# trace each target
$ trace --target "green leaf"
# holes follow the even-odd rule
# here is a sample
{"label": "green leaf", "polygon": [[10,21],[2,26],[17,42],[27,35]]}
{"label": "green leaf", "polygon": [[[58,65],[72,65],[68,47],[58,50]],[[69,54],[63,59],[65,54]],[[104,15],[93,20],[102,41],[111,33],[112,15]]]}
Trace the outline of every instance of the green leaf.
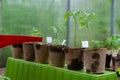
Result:
{"label": "green leaf", "polygon": [[55,34],[57,33],[57,31],[56,27],[52,26],[52,28]]}
{"label": "green leaf", "polygon": [[37,29],[33,28],[31,32],[31,35],[35,36],[39,36],[42,35],[42,31]]}
{"label": "green leaf", "polygon": [[65,13],[64,17],[65,21],[69,16],[73,16],[73,13],[70,11],[69,11]]}

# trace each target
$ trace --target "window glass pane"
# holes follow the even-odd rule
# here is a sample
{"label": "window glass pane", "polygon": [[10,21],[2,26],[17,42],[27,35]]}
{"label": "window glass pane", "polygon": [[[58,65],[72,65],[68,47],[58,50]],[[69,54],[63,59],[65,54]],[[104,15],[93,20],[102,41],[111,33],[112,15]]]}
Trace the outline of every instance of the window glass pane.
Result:
{"label": "window glass pane", "polygon": [[[63,17],[66,11],[67,5],[67,0],[3,0],[3,11],[3,20],[2,18],[3,24],[3,32],[1,33],[20,34],[25,34],[30,35],[32,28],[34,28],[38,29],[42,31],[42,37],[43,35],[45,39],[46,36],[49,36],[56,37],[56,35],[52,29],[52,26],[57,27],[64,27],[65,29],[61,32],[58,33],[57,36],[61,41],[66,38],[67,29],[66,31],[65,21]],[[76,10],[74,11],[81,10],[88,12],[93,12],[96,14],[94,19],[93,19],[89,22],[89,26],[92,33],[92,36],[94,40],[103,40],[106,36],[110,36],[110,21],[111,4],[111,0],[98,0],[100,1],[94,0],[71,0],[71,10]],[[84,40],[90,40],[90,38],[86,29],[87,28],[81,28],[80,26],[78,27],[77,28],[77,45],[78,47],[81,46],[81,41]],[[70,46],[73,47],[74,35],[74,23],[72,19],[70,19],[71,21],[71,25],[70,30],[71,28],[70,39]],[[116,0],[116,2],[118,5],[118,1],[120,0]],[[116,30],[118,30],[117,28]],[[117,20],[118,22],[118,19]]]}
{"label": "window glass pane", "polygon": [[[61,0],[3,0],[3,24],[4,28],[3,33],[21,34],[25,34],[30,35],[32,29],[34,28],[38,29],[42,31],[42,35],[43,37],[50,36],[55,37],[56,34],[53,32],[52,27],[52,26],[57,27],[64,27],[65,29],[64,23],[65,25],[63,16],[66,11],[66,7],[67,1]],[[58,32],[60,34],[57,34],[60,39],[66,38],[66,33],[65,35],[66,29],[62,30],[65,31],[63,35],[62,33]]]}
{"label": "window glass pane", "polygon": [[[68,0],[2,0],[2,20],[3,28],[2,33],[7,34],[18,34],[31,35],[31,32],[34,27],[36,29],[42,31],[41,37],[42,35],[43,39],[44,37],[43,42],[46,42],[46,37],[49,36],[53,36],[51,37],[56,38],[62,43],[63,39],[66,39],[66,29],[64,17],[63,17],[66,11],[67,1]],[[5,61],[7,60],[7,56],[10,56],[11,52],[10,47],[9,45],[8,47],[2,48],[2,55]],[[61,29],[62,27],[62,31],[58,30],[57,30],[56,34],[55,32],[52,28],[52,26],[56,27]],[[2,27],[1,26],[1,21],[0,22],[0,31]],[[1,16],[1,9],[0,11],[0,18]],[[0,19],[1,20],[1,18]]]}
{"label": "window glass pane", "polygon": [[2,1],[0,0],[0,34],[2,30]]}
{"label": "window glass pane", "polygon": [[115,29],[115,33],[117,34],[120,34],[120,13],[119,9],[120,11],[119,3],[120,5],[120,0],[114,0],[115,2],[115,10],[114,8],[115,13],[114,11],[115,15],[114,14],[115,18],[115,27],[114,25]]}

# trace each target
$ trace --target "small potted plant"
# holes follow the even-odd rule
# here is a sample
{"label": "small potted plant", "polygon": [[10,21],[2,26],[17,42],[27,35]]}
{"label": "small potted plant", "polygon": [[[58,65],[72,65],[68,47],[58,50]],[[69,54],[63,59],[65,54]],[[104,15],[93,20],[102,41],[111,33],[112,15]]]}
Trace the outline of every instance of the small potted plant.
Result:
{"label": "small potted plant", "polygon": [[[108,49],[107,53],[106,62],[106,68],[109,69],[115,70],[117,67],[117,57],[120,47],[120,35],[116,35],[116,34],[110,37],[107,37],[104,41],[104,46]],[[112,60],[112,64],[110,66],[110,64]]]}
{"label": "small potted plant", "polygon": [[64,67],[65,61],[65,52],[64,54],[66,46],[60,44],[63,43],[59,40],[58,35],[59,34],[60,35],[63,31],[64,29],[60,27],[54,26],[52,26],[52,29],[55,35],[55,36],[52,42],[52,45],[49,46],[49,64],[53,66],[60,67]]}
{"label": "small potted plant", "polygon": [[105,69],[105,65],[106,59],[105,61],[106,58],[107,48],[105,48],[103,43],[105,42],[101,41],[97,41],[93,40],[92,43],[92,48],[88,49],[85,50],[83,54],[84,54],[84,64],[85,62],[84,66],[86,67],[86,71],[89,73],[104,73]]}
{"label": "small potted plant", "polygon": [[[35,55],[34,46],[34,42],[24,42],[23,45],[23,47],[24,59],[28,61],[35,61]],[[32,33],[29,35],[33,35],[33,31]],[[33,27],[33,29],[32,32],[34,29]]]}
{"label": "small potted plant", "polygon": [[[48,54],[49,56],[48,44],[47,44],[40,42],[34,42],[34,46],[35,56],[35,62],[46,64],[48,64]],[[39,36],[42,35],[42,31],[34,28],[33,29],[31,34],[35,36]]]}
{"label": "small potted plant", "polygon": [[86,67],[86,71],[89,73],[104,73],[105,69],[105,62],[107,49],[105,48],[100,48],[102,47],[98,48],[97,45],[95,48],[95,44],[93,44],[92,34],[89,28],[89,24],[90,20],[96,15],[93,13],[88,13],[84,11],[81,11],[80,13],[79,22],[82,27],[85,26],[83,27],[87,28],[88,33],[90,38],[90,43],[89,41],[91,48],[92,49],[86,49],[83,54],[84,54],[84,66]]}
{"label": "small potted plant", "polygon": [[65,13],[64,17],[65,19],[70,16],[72,17],[74,24],[74,48],[67,48],[65,51],[65,55],[67,66],[68,69],[73,70],[79,70],[83,69],[83,53],[85,49],[86,48],[77,48],[76,43],[77,45],[76,39],[77,41],[77,36],[76,38],[77,33],[77,29],[79,21],[81,11],[69,11]]}

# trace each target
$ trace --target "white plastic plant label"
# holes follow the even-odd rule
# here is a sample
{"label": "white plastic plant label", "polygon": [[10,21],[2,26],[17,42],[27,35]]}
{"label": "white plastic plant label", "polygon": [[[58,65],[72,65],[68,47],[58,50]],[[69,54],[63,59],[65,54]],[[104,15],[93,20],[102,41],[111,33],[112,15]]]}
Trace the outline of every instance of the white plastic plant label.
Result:
{"label": "white plastic plant label", "polygon": [[112,56],[113,57],[117,57],[117,53],[113,53]]}
{"label": "white plastic plant label", "polygon": [[47,44],[48,43],[52,43],[52,37],[46,37]]}
{"label": "white plastic plant label", "polygon": [[111,50],[107,50],[107,55],[112,55],[112,54]]}
{"label": "white plastic plant label", "polygon": [[118,51],[119,50],[112,50],[112,57],[117,57]]}
{"label": "white plastic plant label", "polygon": [[61,45],[65,45],[66,40],[63,40]]}
{"label": "white plastic plant label", "polygon": [[82,41],[82,48],[88,48],[89,46],[89,45],[88,41]]}

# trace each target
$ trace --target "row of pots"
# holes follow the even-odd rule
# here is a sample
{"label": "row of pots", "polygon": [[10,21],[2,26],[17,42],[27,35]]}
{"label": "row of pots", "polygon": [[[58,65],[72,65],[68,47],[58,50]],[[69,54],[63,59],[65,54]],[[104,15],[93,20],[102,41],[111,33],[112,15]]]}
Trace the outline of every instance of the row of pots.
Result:
{"label": "row of pots", "polygon": [[13,57],[18,58],[23,58],[28,61],[34,61],[40,63],[46,64],[48,63],[53,66],[60,67],[64,67],[66,63],[67,64],[67,68],[71,70],[80,70],[84,68],[85,67],[86,67],[86,71],[89,73],[104,73],[105,68],[106,58],[107,49],[105,48],[95,49],[91,50],[83,48],[70,48],[65,46],[59,45],[43,44],[42,45],[36,42],[32,43],[28,42],[24,43],[21,43],[12,45],[12,51]]}

